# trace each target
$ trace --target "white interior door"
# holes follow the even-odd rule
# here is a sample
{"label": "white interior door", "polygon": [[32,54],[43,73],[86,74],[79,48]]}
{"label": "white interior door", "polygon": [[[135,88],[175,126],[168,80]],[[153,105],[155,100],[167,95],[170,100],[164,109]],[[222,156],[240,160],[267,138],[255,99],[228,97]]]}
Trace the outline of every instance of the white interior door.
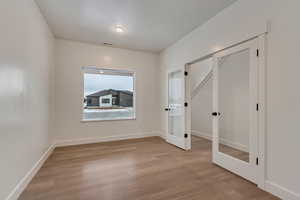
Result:
{"label": "white interior door", "polygon": [[257,165],[258,149],[258,114],[257,110],[258,90],[258,58],[257,53],[258,43],[257,38],[226,50],[224,50],[214,55],[213,84],[213,134],[213,162],[218,165],[241,176],[250,181],[257,183],[257,174],[258,169]]}
{"label": "white interior door", "polygon": [[186,141],[191,137],[186,138],[185,123],[185,82],[184,69],[179,69],[177,70],[173,70],[168,73],[168,106],[165,111],[168,111],[168,123],[167,142],[172,144],[183,149],[187,149]]}

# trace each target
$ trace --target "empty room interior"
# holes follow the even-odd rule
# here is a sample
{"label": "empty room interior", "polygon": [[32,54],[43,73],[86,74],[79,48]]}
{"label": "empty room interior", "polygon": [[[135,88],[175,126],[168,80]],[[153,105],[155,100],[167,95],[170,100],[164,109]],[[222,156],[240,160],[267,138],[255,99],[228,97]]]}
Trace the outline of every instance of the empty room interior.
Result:
{"label": "empty room interior", "polygon": [[299,132],[300,94],[298,90],[300,69],[298,60],[300,43],[299,0],[89,0],[0,0],[0,200],[280,200],[300,200],[300,136]]}

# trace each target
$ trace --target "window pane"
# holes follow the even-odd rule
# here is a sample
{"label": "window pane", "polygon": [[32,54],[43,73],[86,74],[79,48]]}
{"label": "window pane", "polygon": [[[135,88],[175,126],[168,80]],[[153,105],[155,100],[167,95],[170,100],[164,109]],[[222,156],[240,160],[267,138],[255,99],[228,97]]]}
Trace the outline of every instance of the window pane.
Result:
{"label": "window pane", "polygon": [[105,104],[110,103],[110,99],[106,98],[104,98],[103,100],[102,98],[102,103]]}
{"label": "window pane", "polygon": [[103,69],[97,69],[93,68],[93,70],[89,69],[85,70],[84,77],[84,99],[83,120],[104,120],[127,119],[131,119],[135,118],[134,103],[134,77],[132,72],[127,71],[123,71]]}

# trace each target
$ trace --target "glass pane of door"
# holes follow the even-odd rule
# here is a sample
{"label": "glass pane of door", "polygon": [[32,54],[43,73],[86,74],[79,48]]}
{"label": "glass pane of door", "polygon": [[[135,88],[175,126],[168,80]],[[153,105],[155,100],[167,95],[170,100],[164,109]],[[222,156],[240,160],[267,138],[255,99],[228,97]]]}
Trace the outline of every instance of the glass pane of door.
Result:
{"label": "glass pane of door", "polygon": [[218,89],[219,115],[219,151],[228,155],[249,163],[249,145],[250,133],[249,129],[250,125],[250,52],[249,48],[244,50],[227,55],[218,59],[218,64],[219,68],[218,75],[219,79],[218,84]]}
{"label": "glass pane of door", "polygon": [[168,90],[168,98],[169,110],[168,114],[169,134],[175,136],[179,137],[183,137],[184,130],[183,121],[184,123],[183,116],[183,108],[182,104],[184,96],[183,91],[183,81],[182,70],[181,70],[169,73],[168,82],[169,85]]}

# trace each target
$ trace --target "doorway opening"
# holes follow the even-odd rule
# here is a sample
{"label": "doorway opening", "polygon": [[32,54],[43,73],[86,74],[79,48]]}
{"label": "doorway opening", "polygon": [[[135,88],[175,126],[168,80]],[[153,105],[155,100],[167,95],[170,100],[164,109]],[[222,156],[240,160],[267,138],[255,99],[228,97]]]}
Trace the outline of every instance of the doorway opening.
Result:
{"label": "doorway opening", "polygon": [[212,78],[213,58],[209,57],[196,63],[189,65],[190,79],[190,86],[191,124],[191,146],[192,150],[200,148],[211,148],[212,134],[212,121],[213,119],[211,114],[213,111],[213,91]]}

